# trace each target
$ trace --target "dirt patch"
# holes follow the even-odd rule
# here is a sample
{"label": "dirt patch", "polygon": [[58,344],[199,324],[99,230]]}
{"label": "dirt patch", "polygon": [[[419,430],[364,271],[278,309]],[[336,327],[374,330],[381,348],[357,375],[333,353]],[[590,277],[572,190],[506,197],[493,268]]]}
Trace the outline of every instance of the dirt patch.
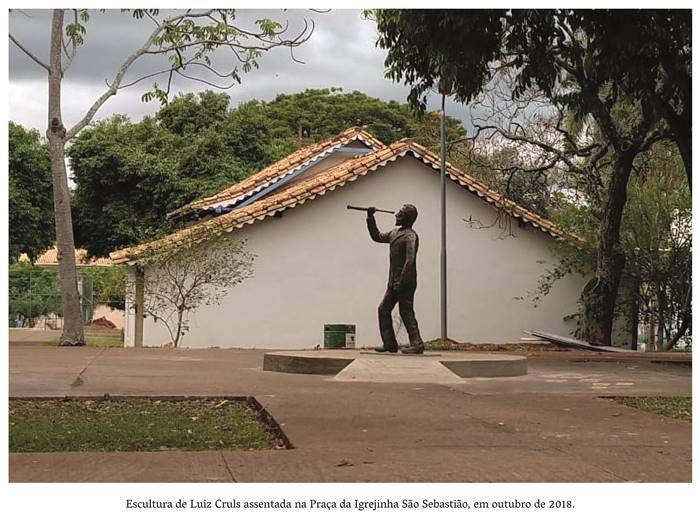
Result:
{"label": "dirt patch", "polygon": [[445,340],[435,339],[425,343],[427,350],[446,351],[513,352],[525,354],[534,354],[546,352],[568,352],[573,349],[557,346],[547,342],[537,343],[512,343],[498,344],[484,343],[478,344],[462,342],[457,342],[453,340]]}

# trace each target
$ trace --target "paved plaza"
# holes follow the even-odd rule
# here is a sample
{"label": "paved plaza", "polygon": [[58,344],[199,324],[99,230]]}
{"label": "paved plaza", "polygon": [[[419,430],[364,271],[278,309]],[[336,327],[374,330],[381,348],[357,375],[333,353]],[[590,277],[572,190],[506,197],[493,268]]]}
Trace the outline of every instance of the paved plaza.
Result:
{"label": "paved plaza", "polygon": [[578,351],[544,352],[528,356],[528,375],[503,378],[470,378],[432,383],[354,381],[331,376],[291,374],[263,371],[263,350],[207,349],[202,350],[53,348],[14,338],[9,345],[10,397],[133,395],[254,396],[280,424],[294,446],[292,450],[117,453],[10,453],[9,480],[17,482],[196,482],[201,481],[280,482],[691,482],[691,423],[629,408],[609,398],[617,395],[691,396],[691,367],[688,361],[663,361],[661,356],[650,354],[615,356]]}

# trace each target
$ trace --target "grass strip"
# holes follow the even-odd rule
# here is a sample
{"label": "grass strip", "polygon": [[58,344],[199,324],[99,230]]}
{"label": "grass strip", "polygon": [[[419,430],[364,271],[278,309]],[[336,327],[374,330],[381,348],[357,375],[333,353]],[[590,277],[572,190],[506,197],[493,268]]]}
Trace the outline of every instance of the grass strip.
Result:
{"label": "grass strip", "polygon": [[220,449],[242,449],[247,450],[268,449],[274,446],[263,428],[245,406],[233,400],[206,398],[181,400],[127,399],[66,400],[62,399],[32,400],[9,400],[9,446],[11,452],[115,451],[197,450]]}
{"label": "grass strip", "polygon": [[654,413],[681,419],[692,420],[692,399],[688,397],[617,397],[616,400],[627,406]]}

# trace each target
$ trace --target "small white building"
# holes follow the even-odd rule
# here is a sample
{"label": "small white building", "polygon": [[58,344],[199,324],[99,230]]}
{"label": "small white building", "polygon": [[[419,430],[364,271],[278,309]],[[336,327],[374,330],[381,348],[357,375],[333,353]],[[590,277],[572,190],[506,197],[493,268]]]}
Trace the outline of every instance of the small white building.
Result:
{"label": "small white building", "polygon": [[[356,346],[380,346],[376,309],[385,291],[389,260],[388,245],[372,242],[367,231],[364,213],[346,210],[348,204],[398,210],[404,202],[416,205],[419,215],[414,227],[420,239],[415,310],[424,341],[440,338],[440,180],[439,157],[408,139],[386,146],[361,129],[352,128],[327,141],[307,147],[214,196],[194,202],[170,214],[200,216],[201,220],[149,245],[153,246],[232,235],[247,239],[247,249],[256,255],[253,277],[232,288],[219,307],[201,307],[192,314],[182,347],[309,348],[323,344],[323,324],[356,324]],[[535,307],[531,299],[540,278],[555,262],[550,247],[567,235],[552,223],[514,203],[447,163],[448,337],[457,341],[477,343],[517,342],[525,330],[534,329],[567,335],[575,329],[574,315],[583,280],[574,274],[557,281],[550,293]],[[163,327],[150,318],[137,321],[132,309],[125,323],[125,345],[162,346],[171,340]],[[132,263],[147,247],[143,245],[111,253],[113,263]],[[381,231],[394,227],[393,215],[376,214]]]}

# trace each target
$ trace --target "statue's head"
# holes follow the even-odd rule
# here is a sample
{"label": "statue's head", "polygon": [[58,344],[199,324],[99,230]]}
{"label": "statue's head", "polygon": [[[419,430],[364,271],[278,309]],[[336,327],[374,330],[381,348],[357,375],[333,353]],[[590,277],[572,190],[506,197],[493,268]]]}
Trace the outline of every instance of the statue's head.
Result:
{"label": "statue's head", "polygon": [[396,222],[396,226],[411,227],[417,218],[417,210],[415,206],[411,204],[405,204],[395,213]]}

